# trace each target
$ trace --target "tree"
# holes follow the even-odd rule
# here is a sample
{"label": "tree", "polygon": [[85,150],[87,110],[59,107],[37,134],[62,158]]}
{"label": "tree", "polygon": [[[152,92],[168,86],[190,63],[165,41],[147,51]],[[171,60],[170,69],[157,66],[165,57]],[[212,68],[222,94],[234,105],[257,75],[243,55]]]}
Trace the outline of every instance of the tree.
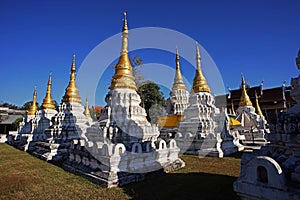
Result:
{"label": "tree", "polygon": [[17,118],[12,124],[12,128],[13,130],[17,130],[19,126],[19,123],[23,121],[23,118],[21,117],[19,118]]}
{"label": "tree", "polygon": [[162,93],[159,86],[153,82],[149,81],[146,81],[138,87],[138,94],[140,95],[141,99],[141,106],[145,108],[147,115],[147,120],[152,123],[156,123],[157,121],[158,116],[164,115],[165,114],[164,107],[166,102]]}
{"label": "tree", "polygon": [[[29,101],[25,102],[21,108],[23,110],[29,110],[30,106],[32,105],[32,101]],[[39,107],[38,102],[37,104],[38,109]]]}
{"label": "tree", "polygon": [[18,105],[17,107],[16,105],[5,102],[3,103],[2,104],[1,102],[0,107],[7,107],[11,109],[18,109]]}
{"label": "tree", "polygon": [[136,56],[134,56],[131,58],[131,62],[133,67],[133,75],[135,79],[135,82],[138,88],[144,81],[145,81],[143,76],[141,74],[139,70],[139,67],[143,67],[143,61],[140,57]]}

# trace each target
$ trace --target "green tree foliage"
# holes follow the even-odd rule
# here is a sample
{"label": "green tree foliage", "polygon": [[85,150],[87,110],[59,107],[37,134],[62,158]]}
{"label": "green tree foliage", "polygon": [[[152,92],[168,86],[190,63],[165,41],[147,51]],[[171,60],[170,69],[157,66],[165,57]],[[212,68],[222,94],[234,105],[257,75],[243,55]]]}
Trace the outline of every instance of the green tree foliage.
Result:
{"label": "green tree foliage", "polygon": [[91,118],[95,121],[99,120],[100,116],[100,115],[95,109],[91,108],[89,108],[90,112]]}
{"label": "green tree foliage", "polygon": [[141,106],[144,107],[147,113],[147,120],[152,123],[157,123],[157,117],[163,114],[164,112],[163,106],[164,107],[166,102],[164,98],[163,94],[160,90],[160,87],[156,84],[155,83],[150,81],[146,81],[138,87],[138,94],[140,95],[141,99]]}
{"label": "green tree foliage", "polygon": [[133,67],[133,75],[135,79],[135,82],[138,88],[144,81],[145,81],[143,76],[141,74],[139,70],[139,67],[143,67],[143,61],[140,57],[136,56],[134,56],[131,58],[131,62]]}
{"label": "green tree foliage", "polygon": [[17,107],[16,105],[5,102],[4,103],[0,103],[0,107],[7,107],[11,109],[18,109],[18,105]]}
{"label": "green tree foliage", "polygon": [[19,126],[19,123],[23,121],[23,118],[21,117],[19,118],[17,118],[12,124],[12,126],[13,130],[17,130]]}

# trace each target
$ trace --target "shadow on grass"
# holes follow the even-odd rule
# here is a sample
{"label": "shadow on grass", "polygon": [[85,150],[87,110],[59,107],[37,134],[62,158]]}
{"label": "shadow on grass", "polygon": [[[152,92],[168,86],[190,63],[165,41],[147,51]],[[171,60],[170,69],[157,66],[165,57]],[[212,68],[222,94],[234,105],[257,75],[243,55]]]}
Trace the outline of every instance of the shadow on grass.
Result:
{"label": "shadow on grass", "polygon": [[203,173],[173,173],[169,174],[164,174],[163,176],[154,178],[141,182],[137,183],[133,183],[123,186],[124,191],[133,199],[153,200],[156,199],[183,199],[187,200],[196,199],[238,199],[236,195],[233,191],[233,183],[236,179],[236,177]]}
{"label": "shadow on grass", "polygon": [[238,152],[236,152],[225,157],[239,158],[240,159],[244,153],[245,152],[240,151]]}

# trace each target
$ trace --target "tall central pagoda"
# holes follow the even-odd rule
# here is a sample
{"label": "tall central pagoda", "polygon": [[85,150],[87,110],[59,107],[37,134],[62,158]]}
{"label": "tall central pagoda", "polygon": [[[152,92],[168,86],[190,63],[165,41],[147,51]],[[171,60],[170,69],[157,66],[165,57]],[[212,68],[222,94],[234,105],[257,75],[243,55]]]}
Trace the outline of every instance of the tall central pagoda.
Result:
{"label": "tall central pagoda", "polygon": [[[119,60],[115,67],[115,72],[109,87],[110,90],[105,98],[107,105],[102,109],[100,121],[95,123],[87,129],[84,137],[78,140],[74,140],[69,150],[70,154],[68,160],[64,163],[64,167],[69,170],[87,176],[95,182],[104,184],[109,187],[120,185],[144,179],[147,174],[163,170],[170,171],[184,166],[184,162],[178,157],[179,150],[174,139],[166,141],[162,139],[158,139],[159,134],[158,127],[149,123],[146,118],[146,114],[145,109],[140,106],[141,100],[137,92],[137,88],[132,73],[132,66],[128,54],[128,27],[125,11],[124,16],[124,22],[122,32],[122,46]],[[84,146],[87,151],[77,151]]]}

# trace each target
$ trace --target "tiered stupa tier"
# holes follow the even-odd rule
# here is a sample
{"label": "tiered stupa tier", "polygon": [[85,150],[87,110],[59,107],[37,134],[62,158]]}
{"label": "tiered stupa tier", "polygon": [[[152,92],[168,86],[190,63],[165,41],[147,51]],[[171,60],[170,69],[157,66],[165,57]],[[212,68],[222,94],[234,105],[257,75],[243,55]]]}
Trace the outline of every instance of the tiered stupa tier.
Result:
{"label": "tiered stupa tier", "polygon": [[215,104],[214,96],[211,96],[210,89],[202,72],[200,51],[197,43],[196,48],[196,61],[197,67],[189,100],[189,107],[184,111],[185,119],[179,123],[179,132],[174,136],[182,153],[193,154],[203,156],[207,155],[220,157],[237,151],[236,147],[233,143],[233,137],[223,130],[226,116],[221,114]]}

